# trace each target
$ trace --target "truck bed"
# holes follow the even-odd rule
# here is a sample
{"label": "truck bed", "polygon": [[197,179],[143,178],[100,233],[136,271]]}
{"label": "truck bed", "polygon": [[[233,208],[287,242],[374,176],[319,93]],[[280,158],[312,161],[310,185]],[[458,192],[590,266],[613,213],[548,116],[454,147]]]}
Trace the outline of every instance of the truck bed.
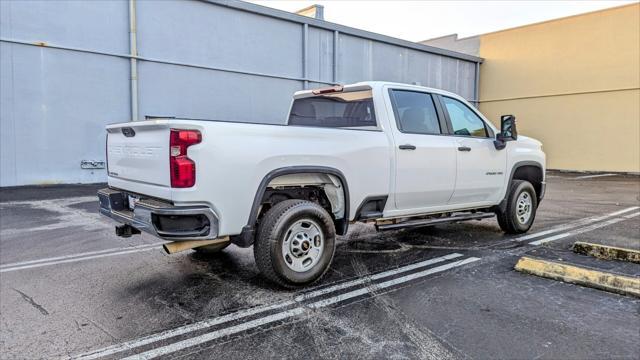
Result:
{"label": "truck bed", "polygon": [[[184,119],[156,119],[144,121],[114,124],[107,127],[108,178],[109,186],[166,200],[178,205],[206,205],[211,207],[220,218],[220,235],[238,234],[247,222],[255,194],[266,175],[275,169],[297,166],[318,166],[338,169],[355,185],[350,191],[350,208],[355,209],[367,194],[385,194],[389,193],[391,153],[390,140],[382,131],[260,124]],[[171,129],[193,129],[201,132],[203,141],[188,148],[188,157],[196,163],[196,184],[189,188],[172,188],[169,183],[169,134]],[[133,130],[134,136],[125,136]]]}

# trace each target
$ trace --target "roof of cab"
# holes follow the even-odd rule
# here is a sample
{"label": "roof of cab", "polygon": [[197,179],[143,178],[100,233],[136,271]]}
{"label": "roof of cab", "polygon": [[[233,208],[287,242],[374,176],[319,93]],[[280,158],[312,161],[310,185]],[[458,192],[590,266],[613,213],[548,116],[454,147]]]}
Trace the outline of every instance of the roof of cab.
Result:
{"label": "roof of cab", "polygon": [[[411,84],[393,82],[379,81],[365,81],[355,83],[342,85],[343,87],[343,92],[359,91],[366,90],[371,90],[375,88],[380,88],[384,86],[397,87],[407,89],[411,89],[444,95],[452,96],[458,98],[462,98],[457,94],[440,89]],[[301,90],[294,93],[294,98],[302,98],[316,95],[312,92],[317,89],[329,88],[331,86],[313,89]]]}

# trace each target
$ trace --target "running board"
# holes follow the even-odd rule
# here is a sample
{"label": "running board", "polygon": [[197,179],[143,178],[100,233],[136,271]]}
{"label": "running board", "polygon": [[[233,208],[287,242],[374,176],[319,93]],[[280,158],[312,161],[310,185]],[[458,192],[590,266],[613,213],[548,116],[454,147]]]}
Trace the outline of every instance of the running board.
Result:
{"label": "running board", "polygon": [[477,220],[494,217],[496,215],[493,213],[488,213],[482,212],[480,213],[475,213],[460,215],[445,217],[425,219],[409,220],[397,223],[378,225],[376,225],[377,229],[381,231],[389,230],[393,230],[401,228],[408,228],[428,226],[438,224],[454,222],[461,221],[473,220]]}

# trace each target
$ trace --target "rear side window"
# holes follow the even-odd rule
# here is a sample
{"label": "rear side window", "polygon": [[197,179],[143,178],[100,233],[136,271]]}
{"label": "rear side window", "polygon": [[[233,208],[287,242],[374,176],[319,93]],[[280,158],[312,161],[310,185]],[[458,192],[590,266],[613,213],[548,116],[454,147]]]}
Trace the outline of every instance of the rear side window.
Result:
{"label": "rear side window", "polygon": [[321,127],[344,128],[376,128],[377,124],[371,90],[361,91],[338,93],[334,93],[318,96],[298,99],[294,100],[289,118],[289,125]]}
{"label": "rear side window", "polygon": [[434,102],[430,94],[421,92],[398,90],[391,90],[391,95],[395,115],[399,130],[405,133],[422,134],[441,134],[441,130]]}

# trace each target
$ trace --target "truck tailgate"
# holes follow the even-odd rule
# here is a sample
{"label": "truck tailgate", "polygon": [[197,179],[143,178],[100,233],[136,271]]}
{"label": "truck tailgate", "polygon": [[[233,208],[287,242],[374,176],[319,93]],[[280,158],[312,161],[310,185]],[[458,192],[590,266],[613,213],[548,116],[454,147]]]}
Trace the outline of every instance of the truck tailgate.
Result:
{"label": "truck tailgate", "polygon": [[159,122],[133,122],[111,125],[107,127],[108,134],[107,139],[107,157],[108,173],[110,177],[133,182],[170,187],[169,156],[169,144],[170,128],[168,124]]}

